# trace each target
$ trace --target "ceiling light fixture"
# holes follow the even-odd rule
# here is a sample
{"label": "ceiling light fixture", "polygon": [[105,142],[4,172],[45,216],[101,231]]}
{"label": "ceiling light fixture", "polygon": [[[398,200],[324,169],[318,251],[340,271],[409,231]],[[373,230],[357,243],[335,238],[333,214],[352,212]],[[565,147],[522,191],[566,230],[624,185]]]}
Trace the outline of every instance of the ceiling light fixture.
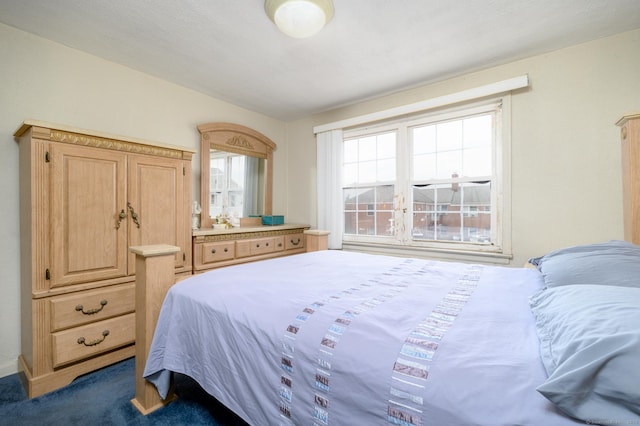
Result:
{"label": "ceiling light fixture", "polygon": [[334,9],[332,0],[265,0],[265,11],[269,17],[282,32],[289,36],[296,38],[304,38],[309,37],[319,32],[331,19],[333,15]]}

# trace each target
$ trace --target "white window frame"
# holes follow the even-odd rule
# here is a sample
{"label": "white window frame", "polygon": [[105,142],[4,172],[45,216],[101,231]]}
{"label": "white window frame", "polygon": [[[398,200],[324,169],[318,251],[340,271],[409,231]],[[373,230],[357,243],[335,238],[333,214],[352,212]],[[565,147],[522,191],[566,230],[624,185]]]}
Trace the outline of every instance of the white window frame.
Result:
{"label": "white window frame", "polygon": [[[347,132],[343,133],[343,144],[346,139],[354,139],[360,136],[374,136],[387,133],[396,133],[396,173],[398,173],[397,168],[398,161],[397,154],[398,145],[396,126],[390,125],[391,126],[376,127],[374,131],[368,130],[371,128],[360,129],[359,131]],[[392,185],[397,187],[397,181],[378,181],[374,182],[370,182],[360,183],[364,187],[370,187],[375,188],[379,186]],[[385,240],[391,238],[387,236],[377,236],[373,235],[359,234],[355,240],[370,241],[376,242],[381,238]],[[344,194],[343,192],[346,184],[342,183],[340,189],[342,199],[343,197],[342,209],[341,213],[345,215],[344,204]],[[343,233],[342,238],[343,241],[349,241],[349,235]],[[353,186],[349,182],[345,187],[352,188],[356,188],[360,185]],[[394,201],[394,212],[395,210],[395,199]],[[375,203],[374,205],[373,210],[375,210]],[[376,215],[372,212],[372,216]]]}
{"label": "white window frame", "polygon": [[492,97],[502,99],[503,105],[502,123],[503,135],[502,146],[498,148],[497,157],[503,160],[497,164],[501,178],[502,190],[499,194],[501,198],[502,210],[499,230],[502,234],[502,251],[493,253],[465,252],[458,250],[430,250],[427,257],[434,258],[442,257],[448,260],[477,261],[491,263],[508,264],[512,257],[511,244],[511,102],[510,95],[512,91],[529,87],[529,76],[522,75],[422,100],[415,102],[336,121],[314,126],[313,131],[318,140],[317,151],[318,164],[317,171],[317,184],[318,228],[329,230],[329,249],[353,249],[375,253],[419,256],[428,250],[424,249],[418,252],[398,249],[389,250],[391,246],[343,244],[342,238],[343,226],[342,221],[341,186],[341,145],[342,135],[345,130],[361,127],[369,123],[378,123],[391,119],[436,110]]}
{"label": "white window frame", "polygon": [[[509,93],[476,102],[469,102],[448,108],[440,108],[436,111],[413,115],[385,122],[378,125],[370,125],[344,130],[343,140],[397,129],[397,179],[395,184],[400,190],[396,189],[394,222],[396,233],[394,237],[385,236],[343,235],[343,248],[363,251],[378,252],[402,255],[432,256],[458,260],[475,260],[480,256],[486,261],[507,264],[511,256],[511,207],[510,188],[511,174],[510,163],[511,141],[511,97]],[[496,211],[492,213],[492,245],[458,242],[432,241],[416,241],[411,238],[412,197],[410,181],[411,145],[408,140],[410,128],[428,121],[438,121],[486,112],[495,109],[495,140],[492,179],[492,205]]]}

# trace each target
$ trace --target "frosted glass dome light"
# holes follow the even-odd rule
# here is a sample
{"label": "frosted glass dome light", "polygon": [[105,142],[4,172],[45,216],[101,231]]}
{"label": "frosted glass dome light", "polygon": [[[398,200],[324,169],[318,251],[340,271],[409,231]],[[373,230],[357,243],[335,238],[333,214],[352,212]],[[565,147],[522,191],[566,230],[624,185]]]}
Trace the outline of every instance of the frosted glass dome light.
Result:
{"label": "frosted glass dome light", "polygon": [[304,38],[309,37],[319,32],[333,16],[333,4],[332,0],[265,0],[265,11],[269,17],[284,34],[296,38]]}

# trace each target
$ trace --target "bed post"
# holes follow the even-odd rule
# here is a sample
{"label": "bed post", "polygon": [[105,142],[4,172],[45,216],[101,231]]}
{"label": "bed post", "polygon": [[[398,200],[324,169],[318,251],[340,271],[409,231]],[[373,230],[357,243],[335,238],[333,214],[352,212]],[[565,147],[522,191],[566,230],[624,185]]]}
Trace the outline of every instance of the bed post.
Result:
{"label": "bed post", "polygon": [[307,252],[326,250],[328,249],[328,236],[330,233],[329,231],[321,230],[305,230],[304,233],[306,240],[306,244]]}
{"label": "bed post", "polygon": [[175,282],[175,254],[179,251],[179,247],[167,245],[130,246],[130,251],[136,255],[136,286],[135,295],[136,317],[135,382],[136,387],[135,398],[130,401],[144,416],[176,399],[171,390],[166,399],[162,400],[155,387],[143,378],[144,367],[148,356],[160,309],[167,291]]}

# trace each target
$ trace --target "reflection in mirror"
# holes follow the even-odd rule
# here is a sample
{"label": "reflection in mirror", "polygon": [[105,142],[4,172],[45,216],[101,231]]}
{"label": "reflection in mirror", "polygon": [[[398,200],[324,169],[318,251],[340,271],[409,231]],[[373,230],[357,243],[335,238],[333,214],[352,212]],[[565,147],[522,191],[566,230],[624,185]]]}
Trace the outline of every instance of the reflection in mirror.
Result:
{"label": "reflection in mirror", "polygon": [[264,214],[264,187],[265,159],[212,149],[210,153],[210,181],[209,212],[211,219],[220,216],[237,218]]}

